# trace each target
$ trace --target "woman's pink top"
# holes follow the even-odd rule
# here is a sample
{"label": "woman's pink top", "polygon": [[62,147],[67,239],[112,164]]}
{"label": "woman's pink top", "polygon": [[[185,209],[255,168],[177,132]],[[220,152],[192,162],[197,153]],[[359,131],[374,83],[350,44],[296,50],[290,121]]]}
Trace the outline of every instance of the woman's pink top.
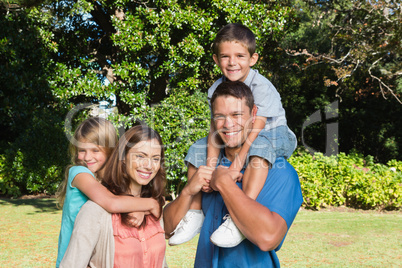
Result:
{"label": "woman's pink top", "polygon": [[140,267],[154,267],[161,268],[163,264],[166,246],[164,232],[159,221],[150,216],[146,216],[146,223],[145,227],[141,228],[128,227],[122,224],[120,214],[112,214],[112,221],[115,244],[114,265],[115,268]]}

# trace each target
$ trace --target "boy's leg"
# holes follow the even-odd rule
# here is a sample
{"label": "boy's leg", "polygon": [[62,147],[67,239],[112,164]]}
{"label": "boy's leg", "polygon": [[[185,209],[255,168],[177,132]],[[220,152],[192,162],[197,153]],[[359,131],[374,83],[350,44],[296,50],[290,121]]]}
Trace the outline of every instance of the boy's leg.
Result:
{"label": "boy's leg", "polygon": [[[249,154],[250,157],[249,162],[243,176],[242,183],[242,189],[246,195],[255,200],[263,187],[267,177],[270,163],[274,162],[276,158],[276,153],[271,143],[264,137],[258,136],[250,147]],[[245,238],[244,236],[237,227],[229,215],[226,215],[223,223],[211,236],[211,242],[218,246],[227,248],[236,246],[242,242]]]}
{"label": "boy's leg", "polygon": [[[202,194],[200,191],[194,198],[190,206],[189,210],[185,216],[180,222],[176,228],[173,236],[169,240],[169,245],[178,245],[186,242],[190,240],[199,233],[203,223],[204,215],[201,209],[202,207]],[[219,153],[219,148],[217,147],[218,141],[213,140],[218,138],[211,132],[207,139],[203,139],[198,141],[198,146],[207,146],[207,166],[216,166]],[[188,178],[189,180],[192,178]]]}
{"label": "boy's leg", "polygon": [[[245,171],[242,182],[243,191],[246,195],[254,200],[256,200],[265,183],[268,173],[269,167],[269,163],[266,161],[253,161],[254,156],[250,157],[250,162]],[[252,165],[262,165],[261,167]]]}

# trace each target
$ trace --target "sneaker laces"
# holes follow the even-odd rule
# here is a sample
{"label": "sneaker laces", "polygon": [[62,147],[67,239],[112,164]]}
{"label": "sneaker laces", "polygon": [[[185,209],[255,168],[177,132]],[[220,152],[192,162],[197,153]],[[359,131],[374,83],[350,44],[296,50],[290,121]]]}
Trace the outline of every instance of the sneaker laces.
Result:
{"label": "sneaker laces", "polygon": [[227,229],[231,230],[233,229],[229,227],[230,221],[232,221],[230,214],[226,214],[223,218],[224,221],[222,225],[221,226],[221,227],[225,227]]}
{"label": "sneaker laces", "polygon": [[188,215],[186,214],[176,227],[172,233],[171,231],[171,235],[175,233],[175,232],[181,228],[184,230],[187,222],[189,222],[191,218],[194,215],[192,214]]}

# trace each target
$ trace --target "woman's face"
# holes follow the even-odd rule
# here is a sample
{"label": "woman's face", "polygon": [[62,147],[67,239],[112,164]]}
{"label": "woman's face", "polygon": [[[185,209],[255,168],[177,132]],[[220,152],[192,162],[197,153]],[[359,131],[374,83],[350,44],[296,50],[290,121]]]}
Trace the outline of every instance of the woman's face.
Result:
{"label": "woman's face", "polygon": [[142,141],[138,143],[128,151],[126,159],[126,173],[130,176],[132,180],[131,187],[132,194],[135,195],[139,194],[143,185],[147,185],[156,175],[160,168],[161,160],[161,155],[162,149],[160,143],[155,139],[146,141]]}

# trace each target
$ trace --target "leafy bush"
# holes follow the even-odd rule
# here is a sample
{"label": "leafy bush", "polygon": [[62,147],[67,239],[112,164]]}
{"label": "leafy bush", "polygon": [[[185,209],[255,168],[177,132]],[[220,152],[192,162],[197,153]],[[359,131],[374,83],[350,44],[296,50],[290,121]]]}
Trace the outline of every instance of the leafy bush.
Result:
{"label": "leafy bush", "polygon": [[159,104],[152,107],[152,115],[145,120],[149,126],[159,132],[165,145],[166,162],[168,181],[168,190],[173,198],[184,186],[187,181],[187,168],[184,162],[185,157],[189,148],[195,141],[208,135],[209,130],[210,118],[209,107],[207,101],[206,94],[197,91],[191,94],[186,91],[181,91],[177,94],[171,94]]}
{"label": "leafy bush", "polygon": [[189,148],[195,141],[208,135],[210,120],[210,112],[207,100],[207,94],[199,91],[190,92],[183,90],[176,90],[158,104],[149,106],[146,102],[146,94],[141,93],[131,95],[130,100],[135,99],[135,105],[129,116],[119,114],[112,115],[108,118],[119,128],[120,136],[122,129],[127,129],[138,123],[144,123],[155,130],[160,134],[165,147],[165,161],[168,185],[167,186],[168,193],[174,199],[184,186],[187,181],[187,168],[184,162],[185,157]]}
{"label": "leafy bush", "polygon": [[64,168],[68,162],[67,149],[67,140],[63,131],[61,118],[55,114],[46,111],[42,111],[33,116],[32,121],[27,123],[27,129],[17,138],[15,142],[9,144],[8,148],[4,150],[0,156],[0,194],[17,197],[25,194],[34,193],[46,193],[53,194],[56,190],[59,182],[63,177]]}
{"label": "leafy bush", "polygon": [[398,209],[402,207],[402,162],[394,160],[389,161],[386,165],[375,163],[370,155],[366,157],[356,154],[345,155],[343,152],[336,156],[327,157],[320,153],[315,153],[314,156],[300,150],[288,160],[298,172],[301,183],[304,199],[304,206],[311,208],[318,209],[328,206],[337,206],[344,205],[349,207],[369,209],[375,208],[388,209]]}

